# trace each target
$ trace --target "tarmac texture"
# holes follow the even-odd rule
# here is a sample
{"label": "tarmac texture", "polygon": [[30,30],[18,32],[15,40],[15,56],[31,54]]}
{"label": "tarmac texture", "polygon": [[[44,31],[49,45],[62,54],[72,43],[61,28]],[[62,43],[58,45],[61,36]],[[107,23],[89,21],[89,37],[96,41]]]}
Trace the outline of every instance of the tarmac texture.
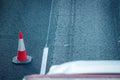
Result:
{"label": "tarmac texture", "polygon": [[[22,80],[22,79],[25,75],[34,74],[39,74],[40,72],[41,61],[42,59],[43,49],[45,45],[46,41],[46,37],[47,33],[49,16],[50,12],[51,0],[12,0],[0,0],[0,80]],[[12,59],[17,55],[18,43],[18,37],[19,31],[21,31],[23,32],[23,36],[26,49],[28,55],[32,56],[33,59],[31,64],[23,65],[16,65],[12,63]]]}

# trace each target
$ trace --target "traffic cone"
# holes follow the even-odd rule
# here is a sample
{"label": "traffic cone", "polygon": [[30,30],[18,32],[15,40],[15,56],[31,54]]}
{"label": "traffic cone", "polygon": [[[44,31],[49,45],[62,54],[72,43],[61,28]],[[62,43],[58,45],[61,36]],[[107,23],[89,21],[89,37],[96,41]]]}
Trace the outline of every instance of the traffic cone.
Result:
{"label": "traffic cone", "polygon": [[23,38],[22,32],[19,32],[19,38],[18,47],[18,51],[17,56],[14,57],[12,61],[13,63],[18,64],[26,64],[31,62],[32,61],[32,57],[27,55],[26,52]]}

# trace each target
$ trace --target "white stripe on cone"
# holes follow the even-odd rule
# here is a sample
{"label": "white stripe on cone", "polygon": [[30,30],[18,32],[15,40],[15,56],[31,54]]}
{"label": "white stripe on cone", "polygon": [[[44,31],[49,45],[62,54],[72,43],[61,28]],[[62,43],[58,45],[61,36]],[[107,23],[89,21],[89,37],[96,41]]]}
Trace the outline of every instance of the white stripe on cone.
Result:
{"label": "white stripe on cone", "polygon": [[18,51],[25,51],[24,39],[23,41],[23,39],[19,39],[18,46]]}

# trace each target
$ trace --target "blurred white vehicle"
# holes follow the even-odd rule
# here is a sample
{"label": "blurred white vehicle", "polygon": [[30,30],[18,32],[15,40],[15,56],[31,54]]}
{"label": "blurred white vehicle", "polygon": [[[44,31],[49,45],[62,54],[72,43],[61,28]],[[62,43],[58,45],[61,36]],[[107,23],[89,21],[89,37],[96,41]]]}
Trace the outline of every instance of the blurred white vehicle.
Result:
{"label": "blurred white vehicle", "polygon": [[92,60],[88,61],[76,61],[68,62],[58,65],[54,65],[52,66],[47,74],[115,74],[120,73],[120,61],[106,60],[101,60],[103,61],[99,60]]}

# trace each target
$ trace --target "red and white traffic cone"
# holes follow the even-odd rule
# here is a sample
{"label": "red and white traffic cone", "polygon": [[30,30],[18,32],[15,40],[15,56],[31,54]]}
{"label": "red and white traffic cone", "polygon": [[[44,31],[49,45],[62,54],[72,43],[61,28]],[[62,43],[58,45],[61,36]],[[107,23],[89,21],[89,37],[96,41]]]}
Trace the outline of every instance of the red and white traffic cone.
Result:
{"label": "red and white traffic cone", "polygon": [[13,63],[18,64],[26,64],[31,62],[32,61],[32,57],[27,55],[26,52],[23,38],[22,32],[19,32],[19,38],[18,47],[18,51],[17,56],[14,57],[12,61]]}

